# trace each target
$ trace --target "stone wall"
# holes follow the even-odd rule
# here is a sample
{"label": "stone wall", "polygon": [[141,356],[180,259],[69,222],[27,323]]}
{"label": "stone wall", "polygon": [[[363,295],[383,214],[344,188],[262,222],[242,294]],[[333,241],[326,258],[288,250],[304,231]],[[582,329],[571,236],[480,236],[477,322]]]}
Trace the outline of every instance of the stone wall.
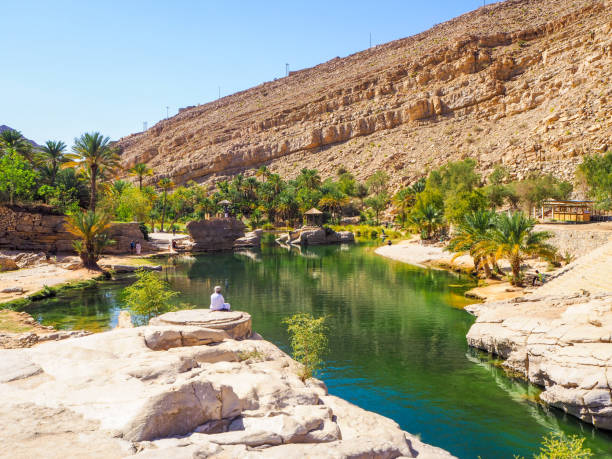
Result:
{"label": "stone wall", "polygon": [[[22,251],[36,251],[64,253],[75,253],[72,244],[76,237],[66,230],[66,216],[59,215],[47,206],[35,206],[25,207],[14,205],[12,206],[0,206],[0,249]],[[114,223],[109,230],[109,235],[112,240],[116,241],[114,245],[107,247],[105,253],[113,254],[130,253],[130,241],[140,242],[145,252],[155,250],[151,244],[145,241],[137,223]]]}
{"label": "stone wall", "polygon": [[588,253],[612,240],[612,231],[600,231],[594,230],[592,231],[586,230],[581,227],[572,228],[564,225],[557,228],[552,228],[548,225],[537,229],[549,231],[555,235],[548,241],[558,248],[560,253],[564,254],[568,253],[574,257],[578,257]]}
{"label": "stone wall", "polygon": [[194,252],[209,251],[231,250],[236,240],[244,236],[245,225],[239,219],[231,218],[216,218],[208,220],[192,221],[187,224],[187,229],[195,244],[192,249]]}

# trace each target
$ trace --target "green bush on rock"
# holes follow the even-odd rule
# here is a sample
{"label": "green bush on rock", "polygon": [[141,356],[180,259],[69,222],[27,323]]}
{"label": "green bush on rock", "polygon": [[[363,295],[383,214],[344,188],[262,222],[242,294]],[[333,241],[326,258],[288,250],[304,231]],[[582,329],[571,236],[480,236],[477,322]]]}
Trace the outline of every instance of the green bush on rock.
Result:
{"label": "green bush on rock", "polygon": [[304,381],[312,377],[315,370],[323,367],[324,363],[322,358],[328,349],[328,340],[326,335],[327,329],[325,322],[326,318],[322,317],[315,319],[311,314],[305,313],[299,313],[283,320],[283,323],[287,325],[294,359],[303,364],[303,368],[301,372],[298,376]]}
{"label": "green bush on rock", "polygon": [[136,272],[138,279],[135,283],[123,290],[124,299],[132,312],[142,317],[142,322],[147,323],[151,317],[165,313],[174,309],[174,306],[168,301],[179,293],[172,291],[167,284],[155,274],[150,271],[140,270]]}

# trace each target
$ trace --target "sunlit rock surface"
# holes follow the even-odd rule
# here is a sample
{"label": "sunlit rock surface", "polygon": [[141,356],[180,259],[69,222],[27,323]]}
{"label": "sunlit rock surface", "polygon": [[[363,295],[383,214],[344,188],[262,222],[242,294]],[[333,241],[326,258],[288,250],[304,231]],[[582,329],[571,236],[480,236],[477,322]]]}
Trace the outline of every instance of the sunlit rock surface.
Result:
{"label": "sunlit rock surface", "polygon": [[226,330],[194,325],[176,325],[183,320],[174,316],[174,324],[121,329],[63,341],[45,343],[31,348],[0,351],[0,425],[0,457],[89,457],[110,458],[130,456],[157,458],[226,457],[416,457],[447,458],[452,456],[441,450],[422,443],[391,420],[359,408],[327,393],[326,385],[317,380],[302,381],[296,376],[299,365],[272,344],[255,335],[239,341],[229,338]]}

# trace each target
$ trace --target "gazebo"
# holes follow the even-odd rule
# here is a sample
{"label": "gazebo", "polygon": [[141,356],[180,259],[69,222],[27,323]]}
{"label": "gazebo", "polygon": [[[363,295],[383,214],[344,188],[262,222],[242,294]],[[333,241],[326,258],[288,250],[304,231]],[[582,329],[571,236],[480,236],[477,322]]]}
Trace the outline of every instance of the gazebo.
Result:
{"label": "gazebo", "polygon": [[589,222],[593,213],[593,201],[563,200],[547,200],[542,203],[540,211],[541,220],[548,216],[552,221],[569,222]]}
{"label": "gazebo", "polygon": [[304,215],[306,220],[306,226],[322,226],[323,222],[323,212],[322,212],[315,208],[311,208],[311,209],[307,211]]}
{"label": "gazebo", "polygon": [[217,203],[222,206],[223,206],[224,212],[224,216],[226,219],[229,215],[229,213],[228,208],[230,204],[231,206],[231,202],[227,200],[223,200]]}

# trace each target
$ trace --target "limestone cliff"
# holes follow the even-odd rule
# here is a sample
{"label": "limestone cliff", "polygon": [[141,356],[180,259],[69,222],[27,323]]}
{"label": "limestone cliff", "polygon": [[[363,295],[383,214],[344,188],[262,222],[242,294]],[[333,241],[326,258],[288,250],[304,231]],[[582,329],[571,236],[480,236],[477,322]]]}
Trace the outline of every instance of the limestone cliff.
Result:
{"label": "limestone cliff", "polygon": [[570,179],[582,154],[609,149],[612,126],[612,2],[608,0],[509,0],[475,10],[417,35],[375,47],[344,58],[339,58],[204,105],[191,107],[143,132],[119,140],[124,166],[146,161],[156,171],[150,182],[168,175],[180,184],[192,179],[205,183],[265,164],[273,171],[292,178],[301,167],[316,167],[326,176],[332,175],[341,164],[363,179],[379,168],[391,172],[393,185],[407,183],[449,160],[471,157],[477,159],[485,171],[502,162],[519,178],[532,170],[540,170]]}

